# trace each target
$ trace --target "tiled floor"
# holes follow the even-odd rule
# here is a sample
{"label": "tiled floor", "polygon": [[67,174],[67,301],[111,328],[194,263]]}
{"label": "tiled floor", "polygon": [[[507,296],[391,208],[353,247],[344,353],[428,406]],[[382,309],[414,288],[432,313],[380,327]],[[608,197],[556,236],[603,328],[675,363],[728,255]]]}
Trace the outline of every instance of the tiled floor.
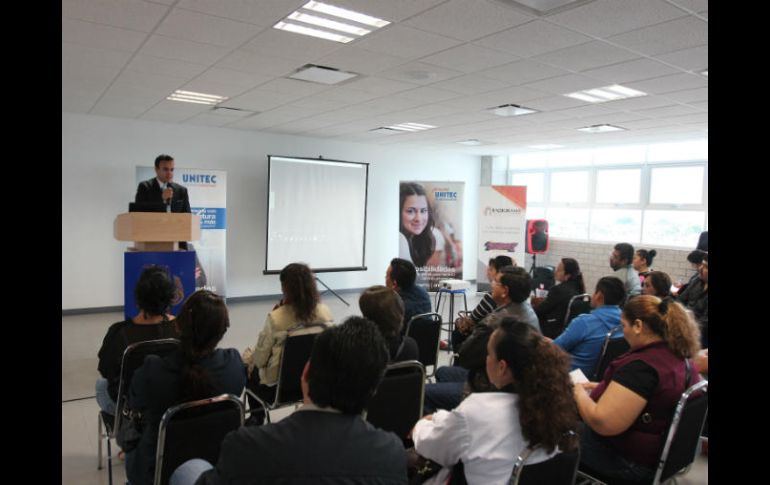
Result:
{"label": "tiled floor", "polygon": [[[108,483],[107,469],[97,470],[97,421],[98,407],[94,399],[94,383],[97,376],[97,353],[109,325],[124,318],[119,312],[62,317],[62,484],[96,485]],[[265,316],[272,308],[274,301],[233,303],[229,305],[231,325],[221,343],[221,347],[233,347],[241,350],[247,346],[253,346],[264,322]],[[352,305],[348,307],[332,295],[322,297],[322,301],[330,307],[337,321],[341,321],[349,315],[359,314],[357,304],[358,294],[347,293],[340,295]],[[708,459],[700,455],[687,475],[677,479],[680,485],[708,484]],[[113,464],[113,478],[115,485],[125,484],[125,470],[122,462],[114,457]],[[275,420],[290,413],[292,408],[272,414]],[[448,353],[440,352],[440,364],[448,363]],[[468,298],[468,304],[471,308],[481,298],[475,296]],[[455,310],[461,309],[457,304]]]}

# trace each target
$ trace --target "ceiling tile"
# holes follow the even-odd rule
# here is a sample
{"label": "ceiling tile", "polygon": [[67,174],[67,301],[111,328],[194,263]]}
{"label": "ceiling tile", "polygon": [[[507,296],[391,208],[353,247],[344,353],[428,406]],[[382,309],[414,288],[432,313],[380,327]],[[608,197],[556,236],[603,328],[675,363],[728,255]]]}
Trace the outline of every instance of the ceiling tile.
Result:
{"label": "ceiling tile", "polygon": [[666,93],[664,97],[680,103],[685,103],[692,104],[692,102],[708,101],[708,87],[700,88],[684,90]]}
{"label": "ceiling tile", "polygon": [[184,79],[189,80],[206,70],[206,66],[172,59],[164,59],[144,54],[137,54],[126,67],[127,70],[143,73],[155,74],[156,73],[163,73],[167,75]]}
{"label": "ceiling tile", "polygon": [[177,7],[223,18],[265,26],[271,26],[304,4],[307,0],[229,0],[225,1],[219,0],[180,0],[175,7]]}
{"label": "ceiling tile", "polygon": [[170,8],[145,1],[105,0],[62,0],[62,13],[63,17],[93,22],[143,32],[151,32],[157,25]]}
{"label": "ceiling tile", "polygon": [[477,39],[530,21],[533,17],[510,8],[494,1],[484,0],[453,0],[436,7],[427,12],[408,19],[404,24],[422,30],[466,41]]}
{"label": "ceiling tile", "polygon": [[356,47],[372,52],[381,53],[409,59],[416,59],[452,47],[461,43],[457,40],[442,36],[399,25],[387,26],[381,31],[370,34],[355,43]]}
{"label": "ceiling tile", "polygon": [[92,67],[99,67],[122,68],[131,57],[131,53],[126,51],[89,47],[66,42],[62,42],[62,65],[78,66],[84,69]]}
{"label": "ceiling tile", "polygon": [[221,103],[222,106],[240,108],[255,111],[263,112],[296,100],[302,96],[281,93],[277,93],[273,91],[266,91],[258,89],[254,89]]}
{"label": "ceiling tile", "polygon": [[689,16],[608,38],[610,42],[618,44],[632,50],[649,55],[663,54],[684,49],[708,44],[708,22]]}
{"label": "ceiling tile", "polygon": [[335,0],[330,4],[393,22],[401,21],[427,10],[445,1],[446,0],[389,0],[385,1],[379,0]]}
{"label": "ceiling tile", "polygon": [[221,68],[211,68],[206,71],[194,80],[201,83],[223,84],[227,84],[244,88],[253,88],[269,81],[274,77]]}
{"label": "ceiling tile", "polygon": [[164,20],[158,28],[156,33],[170,37],[223,47],[236,48],[261,31],[263,27],[181,9],[175,8]]}
{"label": "ceiling tile", "polygon": [[602,38],[670,20],[687,15],[683,11],[662,0],[598,0],[571,10],[549,16],[548,21],[562,25],[586,34]]}
{"label": "ceiling tile", "polygon": [[549,93],[562,95],[568,93],[588,89],[596,88],[603,86],[600,82],[592,78],[575,74],[568,75],[551,78],[526,84],[525,87]]}
{"label": "ceiling tile", "polygon": [[667,63],[672,64],[685,70],[694,71],[702,71],[708,67],[708,46],[705,45],[676,51],[666,54],[655,56],[660,60]]}
{"label": "ceiling tile", "polygon": [[376,77],[364,77],[359,79],[355,79],[348,83],[347,85],[354,89],[374,93],[381,96],[398,92],[413,88],[416,86],[415,84]]}
{"label": "ceiling tile", "polygon": [[303,64],[325,56],[342,47],[341,43],[271,28],[267,28],[247,43],[242,46],[242,50],[270,56],[275,56],[296,61],[298,67]]}
{"label": "ceiling tile", "polygon": [[702,87],[707,87],[708,83],[707,78],[699,75],[691,74],[674,74],[676,75],[665,76],[638,82],[624,84],[628,87],[642,91],[651,94],[663,94],[686,89]]}
{"label": "ceiling tile", "polygon": [[269,76],[282,76],[287,75],[293,72],[298,68],[302,66],[302,63],[294,60],[240,50],[235,50],[216,63],[217,67],[230,69],[248,73]]}
{"label": "ceiling tile", "polygon": [[408,62],[397,67],[385,70],[376,74],[379,77],[423,85],[432,84],[444,80],[457,77],[464,74],[458,70],[444,68],[421,62]]}
{"label": "ceiling tile", "polygon": [[345,45],[331,53],[318,59],[316,63],[325,66],[347,71],[363,74],[372,74],[380,72],[405,63],[407,61],[403,58],[389,55],[381,53],[375,56],[369,51],[353,46]]}
{"label": "ceiling tile", "polygon": [[565,70],[542,64],[528,60],[521,60],[479,72],[478,74],[482,76],[507,82],[514,85],[518,85],[539,80],[559,76],[569,73]]}
{"label": "ceiling tile", "polygon": [[516,56],[506,54],[499,51],[485,48],[471,44],[465,44],[465,45],[454,47],[437,54],[422,58],[421,61],[451,69],[462,71],[466,73],[470,73],[508,63],[512,62],[518,59]]}
{"label": "ceiling tile", "polygon": [[147,36],[146,33],[129,30],[88,22],[66,18],[62,18],[62,42],[67,42],[88,47],[133,52],[137,50]]}
{"label": "ceiling tile", "polygon": [[593,40],[589,37],[543,21],[538,20],[474,41],[474,44],[499,50],[520,57],[530,57],[567,47],[581,44]]}
{"label": "ceiling tile", "polygon": [[158,35],[152,35],[139,52],[141,53],[167,59],[173,59],[205,65],[210,65],[220,59],[228,53],[229,49],[201,43]]}
{"label": "ceiling tile", "polygon": [[618,48],[601,41],[594,41],[575,46],[570,47],[538,56],[531,59],[542,63],[577,72],[638,58],[639,56],[627,50]]}
{"label": "ceiling tile", "polygon": [[678,73],[677,69],[653,60],[644,58],[589,70],[582,72],[581,74],[607,82],[609,84],[636,81]]}
{"label": "ceiling tile", "polygon": [[478,94],[503,88],[508,85],[504,82],[475,75],[466,75],[437,83],[430,86],[445,90],[468,95]]}

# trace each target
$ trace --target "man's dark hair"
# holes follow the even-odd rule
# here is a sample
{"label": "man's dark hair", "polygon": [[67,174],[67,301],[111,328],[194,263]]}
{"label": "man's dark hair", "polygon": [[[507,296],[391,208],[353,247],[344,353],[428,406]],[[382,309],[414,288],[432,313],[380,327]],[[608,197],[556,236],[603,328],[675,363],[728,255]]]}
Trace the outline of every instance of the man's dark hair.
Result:
{"label": "man's dark hair", "polygon": [[143,270],[140,276],[134,291],[134,297],[137,307],[148,315],[153,316],[163,315],[171,308],[176,289],[166,269],[158,266],[152,266]]}
{"label": "man's dark hair", "polygon": [[699,249],[696,249],[689,253],[686,259],[691,263],[695,264],[699,264],[703,261],[704,257],[707,257],[707,252]]}
{"label": "man's dark hair", "polygon": [[612,276],[607,276],[601,278],[596,285],[596,291],[601,292],[604,297],[604,305],[620,305],[625,300],[626,294],[624,283],[619,278]]}
{"label": "man's dark hair", "polygon": [[522,303],[530,296],[531,288],[531,278],[529,274],[524,268],[509,266],[505,266],[499,269],[501,274],[500,279],[500,283],[508,288],[509,294],[509,298],[516,303]]}
{"label": "man's dark hair", "polygon": [[407,260],[400,258],[395,258],[390,261],[391,273],[391,279],[397,283],[399,289],[407,290],[413,286],[416,280],[417,273],[414,264]]}
{"label": "man's dark hair", "polygon": [[490,266],[492,266],[498,271],[502,268],[508,266],[513,266],[513,261],[511,257],[503,255],[500,255],[490,260]]}
{"label": "man's dark hair", "polygon": [[335,408],[345,414],[359,414],[366,408],[384,373],[389,356],[384,339],[374,323],[363,317],[351,316],[341,324],[326,329],[316,337],[312,350],[308,375],[309,397],[318,406]]}
{"label": "man's dark hair", "polygon": [[159,168],[160,164],[160,162],[167,161],[174,161],[173,157],[169,155],[165,154],[160,154],[162,155],[157,156],[154,163],[155,168]]}
{"label": "man's dark hair", "polygon": [[627,243],[619,243],[614,246],[614,250],[617,250],[621,259],[625,259],[625,264],[629,266],[632,262],[634,254],[634,248],[631,244]]}

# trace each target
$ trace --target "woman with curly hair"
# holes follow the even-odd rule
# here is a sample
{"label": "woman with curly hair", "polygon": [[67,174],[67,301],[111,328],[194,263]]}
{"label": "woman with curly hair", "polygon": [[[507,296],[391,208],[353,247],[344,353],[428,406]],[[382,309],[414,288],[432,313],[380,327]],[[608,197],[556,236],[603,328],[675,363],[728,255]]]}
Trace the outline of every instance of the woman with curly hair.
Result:
{"label": "woman with curly hair", "polygon": [[621,315],[624,337],[630,345],[630,351],[610,363],[600,383],[586,383],[575,385],[574,394],[580,414],[587,427],[581,437],[581,462],[588,472],[598,473],[607,478],[641,482],[652,479],[679,398],[686,389],[701,379],[691,360],[698,354],[700,333],[696,323],[681,304],[649,295],[642,295],[628,301],[624,307]]}
{"label": "woman with curly hair", "polygon": [[445,466],[429,483],[443,483],[454,465],[462,461],[467,483],[508,484],[516,457],[529,446],[536,448],[529,457],[528,463],[540,463],[563,451],[571,450],[576,443],[567,433],[577,427],[577,414],[571,394],[572,384],[568,373],[569,363],[567,353],[545,341],[541,334],[530,325],[508,317],[502,319],[487,343],[486,374],[495,389],[490,392],[471,393],[454,411],[441,410],[425,417],[416,424],[412,434],[416,450],[419,454]]}
{"label": "woman with curly hair", "polygon": [[443,251],[445,241],[441,233],[436,227],[434,216],[426,191],[422,185],[412,182],[401,182],[400,187],[400,228],[399,257],[410,261],[418,268],[426,265],[436,249]]}
{"label": "woman with curly hair", "polygon": [[671,279],[667,273],[660,271],[653,271],[648,274],[643,283],[642,294],[656,296],[659,298],[665,298],[671,296],[671,289],[672,283]]}
{"label": "woman with curly hair", "polygon": [[[247,387],[267,402],[271,402],[275,399],[276,386],[278,382],[281,357],[287,336],[319,333],[332,323],[333,319],[330,309],[321,303],[314,276],[310,268],[303,263],[291,263],[282,269],[279,276],[283,297],[268,315],[253,352],[251,348],[244,349],[243,360],[247,366],[249,377]],[[253,421],[259,424],[264,417],[264,413],[252,413]],[[249,396],[252,409],[260,405]]]}

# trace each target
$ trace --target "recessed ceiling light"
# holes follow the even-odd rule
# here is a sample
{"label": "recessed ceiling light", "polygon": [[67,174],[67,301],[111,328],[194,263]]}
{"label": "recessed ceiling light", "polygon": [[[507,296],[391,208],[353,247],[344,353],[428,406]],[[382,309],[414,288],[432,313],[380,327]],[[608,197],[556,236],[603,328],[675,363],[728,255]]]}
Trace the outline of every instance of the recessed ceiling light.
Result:
{"label": "recessed ceiling light", "polygon": [[455,142],[462,145],[471,146],[477,146],[482,144],[482,142],[477,139],[470,139],[466,140]]}
{"label": "recessed ceiling light", "polygon": [[277,23],[274,28],[291,32],[325,39],[343,43],[348,43],[390,23],[385,20],[315,1],[309,1],[299,9]]}
{"label": "recessed ceiling light", "polygon": [[170,100],[209,105],[215,105],[223,101],[228,99],[228,97],[180,90],[176,90],[176,91],[166,98],[166,99]]}
{"label": "recessed ceiling light", "polygon": [[538,145],[533,145],[529,146],[529,148],[540,149],[544,149],[542,150],[561,148],[563,147],[563,145],[555,144],[540,144]]}
{"label": "recessed ceiling light", "polygon": [[619,127],[613,125],[605,124],[598,125],[594,125],[577,129],[581,131],[589,133],[602,133],[618,131],[623,131],[627,129]]}
{"label": "recessed ceiling light", "polygon": [[608,86],[565,94],[564,96],[593,103],[597,103],[643,96],[648,95],[646,93],[616,84]]}
{"label": "recessed ceiling light", "polygon": [[294,73],[287,77],[294,79],[330,85],[334,85],[358,76],[357,73],[348,72],[329,67],[307,64],[300,68]]}
{"label": "recessed ceiling light", "polygon": [[513,104],[507,104],[496,107],[490,108],[487,110],[499,116],[515,116],[524,115],[537,112],[537,110],[532,109]]}

